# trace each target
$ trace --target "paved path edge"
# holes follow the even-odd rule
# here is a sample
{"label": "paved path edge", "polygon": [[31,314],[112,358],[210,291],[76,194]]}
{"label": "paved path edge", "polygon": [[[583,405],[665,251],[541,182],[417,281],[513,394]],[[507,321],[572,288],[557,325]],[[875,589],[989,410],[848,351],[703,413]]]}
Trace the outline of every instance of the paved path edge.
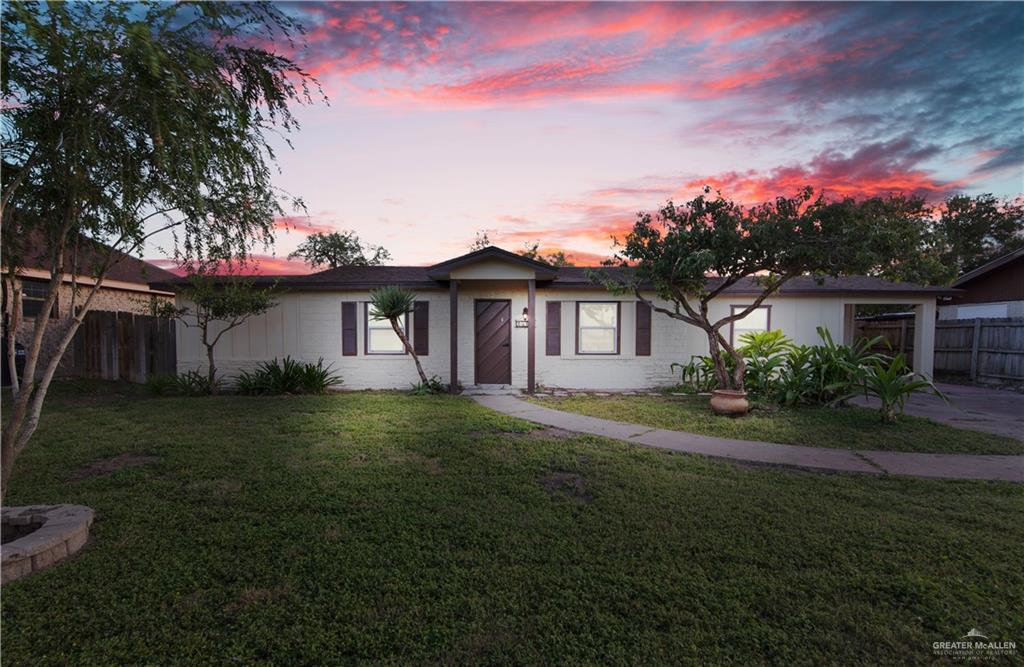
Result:
{"label": "paved path edge", "polygon": [[799,468],[823,472],[845,472],[949,479],[1024,482],[1024,455],[994,455],[938,454],[820,448],[755,441],[737,440],[707,436],[591,417],[540,406],[510,395],[481,395],[471,397],[478,404],[504,414],[548,426],[585,434],[600,436],[651,447],[749,463]]}

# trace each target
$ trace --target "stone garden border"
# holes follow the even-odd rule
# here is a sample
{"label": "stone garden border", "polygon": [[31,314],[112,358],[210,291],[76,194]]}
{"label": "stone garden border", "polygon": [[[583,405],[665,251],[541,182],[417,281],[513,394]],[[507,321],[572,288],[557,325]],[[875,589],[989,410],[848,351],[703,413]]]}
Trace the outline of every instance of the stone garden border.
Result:
{"label": "stone garden border", "polygon": [[63,504],[59,505],[39,506],[4,507],[0,512],[3,524],[19,526],[41,523],[41,527],[26,535],[5,544],[0,549],[0,584],[4,584],[50,566],[77,552],[85,545],[94,516],[94,511],[87,507],[78,505]]}

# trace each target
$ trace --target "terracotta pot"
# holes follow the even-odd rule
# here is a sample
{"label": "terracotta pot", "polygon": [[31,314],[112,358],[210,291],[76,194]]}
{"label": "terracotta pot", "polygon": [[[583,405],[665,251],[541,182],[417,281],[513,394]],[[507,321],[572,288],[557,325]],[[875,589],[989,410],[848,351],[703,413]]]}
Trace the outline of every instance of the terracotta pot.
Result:
{"label": "terracotta pot", "polygon": [[715,389],[712,393],[710,404],[714,412],[720,415],[739,416],[744,415],[748,412],[749,406],[747,399],[747,393],[743,391],[731,390],[719,390]]}

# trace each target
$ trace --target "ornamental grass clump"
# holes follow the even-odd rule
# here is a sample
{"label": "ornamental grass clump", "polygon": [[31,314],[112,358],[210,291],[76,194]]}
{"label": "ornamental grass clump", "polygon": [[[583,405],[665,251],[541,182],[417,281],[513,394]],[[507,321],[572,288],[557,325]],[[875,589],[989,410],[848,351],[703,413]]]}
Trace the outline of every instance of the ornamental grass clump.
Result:
{"label": "ornamental grass clump", "polygon": [[341,376],[333,373],[333,366],[329,365],[325,366],[322,357],[315,363],[297,361],[287,356],[280,362],[276,358],[269,362],[262,362],[254,370],[241,372],[236,380],[237,393],[248,395],[314,394],[325,394],[329,389],[342,383]]}

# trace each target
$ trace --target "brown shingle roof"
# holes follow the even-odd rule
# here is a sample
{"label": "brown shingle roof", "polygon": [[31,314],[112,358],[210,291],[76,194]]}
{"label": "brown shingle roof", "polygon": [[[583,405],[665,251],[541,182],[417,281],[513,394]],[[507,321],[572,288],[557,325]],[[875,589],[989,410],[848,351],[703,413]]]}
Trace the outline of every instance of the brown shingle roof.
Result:
{"label": "brown shingle roof", "polygon": [[[415,289],[446,289],[448,281],[432,279],[429,274],[432,267],[414,266],[362,266],[331,269],[308,275],[292,276],[255,276],[250,278],[259,284],[279,283],[282,287],[298,290],[366,290],[388,285],[395,285]],[[779,290],[782,295],[874,294],[892,296],[929,295],[940,296],[956,294],[959,290],[942,287],[929,287],[906,283],[896,283],[869,276],[853,276],[838,278],[826,278],[820,283],[810,276],[792,278]],[[553,281],[538,281],[538,288],[593,288],[598,286],[587,277],[587,270],[596,269],[614,273],[617,269],[605,269],[601,267],[561,267]],[[723,292],[729,295],[759,294],[761,289],[748,277]],[[183,283],[184,278],[176,277],[168,283]],[[715,279],[711,278],[710,286],[714,287]]]}
{"label": "brown shingle roof", "polygon": [[[107,251],[115,252],[116,260],[106,274],[107,279],[146,285],[156,282],[171,282],[178,276],[161,268],[125,253],[111,249],[106,245],[85,237],[81,237],[77,257],[78,275],[91,276],[100,263],[105,260]],[[50,261],[48,249],[45,242],[40,238],[33,237],[26,246],[23,267],[50,272]],[[65,253],[65,271],[69,273],[73,263],[73,250],[69,248]]]}

